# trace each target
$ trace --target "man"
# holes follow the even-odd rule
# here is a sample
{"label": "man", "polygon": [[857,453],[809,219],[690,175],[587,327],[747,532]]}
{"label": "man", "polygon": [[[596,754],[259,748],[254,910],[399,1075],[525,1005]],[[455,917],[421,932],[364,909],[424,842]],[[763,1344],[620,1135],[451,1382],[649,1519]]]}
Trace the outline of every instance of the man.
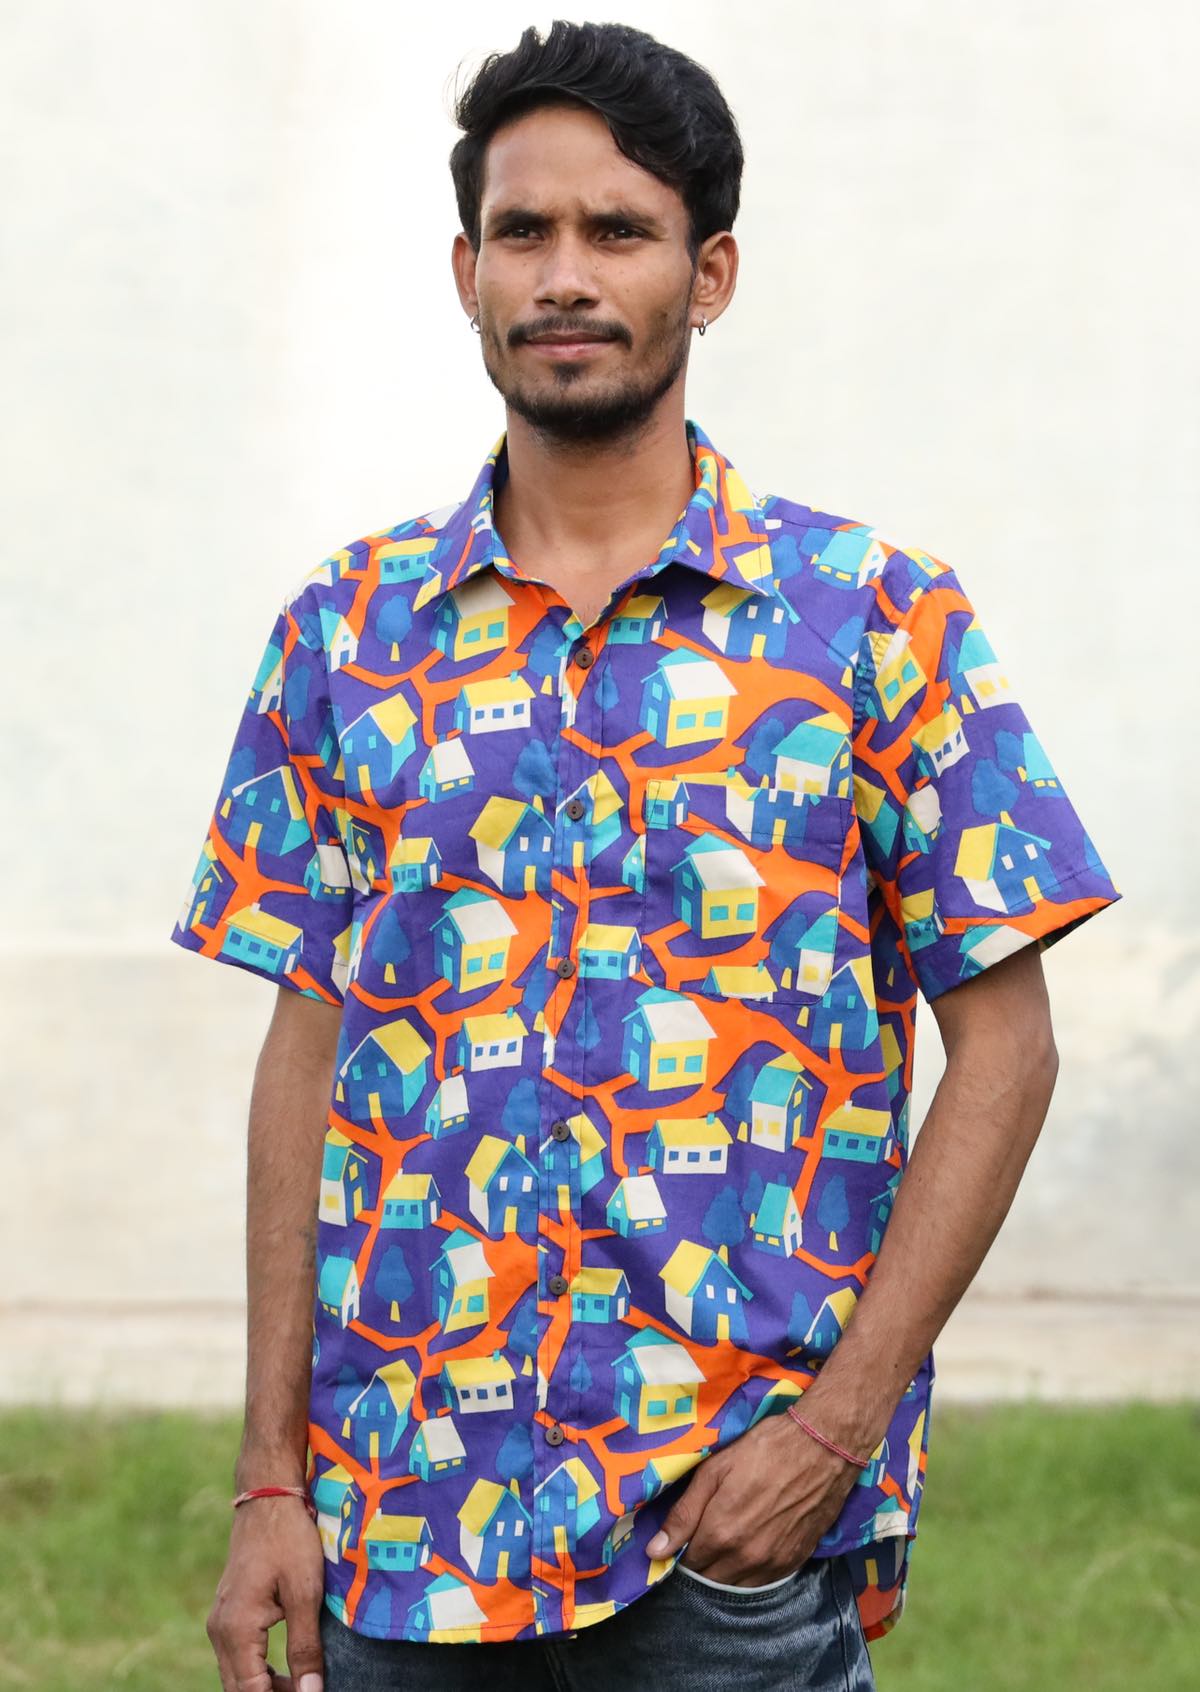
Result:
{"label": "man", "polygon": [[[559,24],[484,65],[459,104],[453,276],[507,419],[466,500],[352,542],[308,574],[282,606],[252,687],[176,941],[275,980],[281,989],[255,1077],[248,1149],[248,1395],[229,1558],[207,1625],[229,1692],[401,1687],[640,1687],[871,1688],[868,1646],[900,1619],[928,1449],[933,1341],[990,1248],[1041,1127],[1058,1069],[1040,951],[1120,897],[1019,704],[955,573],[939,560],[785,496],[758,497],[684,409],[691,334],[714,328],[734,295],[741,152],[733,119],[710,76],[681,55],[624,26]],[[908,1108],[917,994],[932,1005],[948,1063],[910,1158]],[[267,1628],[287,1618],[289,1676],[266,1664]]]}

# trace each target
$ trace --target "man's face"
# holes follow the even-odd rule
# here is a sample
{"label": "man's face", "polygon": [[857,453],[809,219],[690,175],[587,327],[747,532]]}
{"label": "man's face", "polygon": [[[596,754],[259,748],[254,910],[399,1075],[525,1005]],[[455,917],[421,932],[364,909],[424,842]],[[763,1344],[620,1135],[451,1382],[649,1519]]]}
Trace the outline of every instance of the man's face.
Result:
{"label": "man's face", "polygon": [[483,358],[489,377],[514,412],[547,437],[564,442],[602,441],[627,434],[644,421],[685,370],[689,347],[691,290],[695,274],[686,244],[689,220],[679,193],[621,154],[601,116],[581,107],[547,106],[528,113],[496,131],[487,149],[481,205],[480,249],[473,265]]}

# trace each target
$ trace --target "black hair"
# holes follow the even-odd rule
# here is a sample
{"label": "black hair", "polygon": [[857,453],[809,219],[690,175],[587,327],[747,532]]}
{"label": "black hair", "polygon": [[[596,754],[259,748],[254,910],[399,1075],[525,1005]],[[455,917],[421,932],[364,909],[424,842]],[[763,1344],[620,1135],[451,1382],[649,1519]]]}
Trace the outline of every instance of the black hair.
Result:
{"label": "black hair", "polygon": [[463,231],[477,253],[480,245],[480,208],[486,147],[500,125],[537,106],[566,101],[588,106],[604,118],[620,151],[681,194],[689,217],[688,251],[694,265],[700,243],[713,233],[731,228],[738,209],[744,152],[736,122],[712,75],[684,54],[629,26],[554,20],[544,40],[531,25],[511,52],[487,57],[455,102],[454,117],[463,134],[451,150],[450,166]]}

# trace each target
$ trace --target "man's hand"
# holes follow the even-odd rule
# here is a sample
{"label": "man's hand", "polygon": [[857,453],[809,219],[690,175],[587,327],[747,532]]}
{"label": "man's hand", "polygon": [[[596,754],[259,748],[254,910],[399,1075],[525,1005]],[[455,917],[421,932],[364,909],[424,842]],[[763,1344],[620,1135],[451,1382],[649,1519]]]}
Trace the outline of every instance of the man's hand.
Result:
{"label": "man's hand", "polygon": [[782,1578],[808,1562],[821,1538],[838,1516],[861,1471],[810,1437],[786,1414],[773,1414],[700,1463],[686,1489],[669,1512],[659,1533],[646,1545],[650,1556],[668,1557],[687,1541],[685,1566],[727,1585],[760,1585]]}
{"label": "man's hand", "polygon": [[[251,1499],[235,1509],[228,1557],[205,1627],[217,1657],[223,1692],[320,1692],[323,1682],[323,1655],[318,1634],[324,1586],[323,1556],[317,1526],[298,1497],[274,1496]],[[268,1629],[280,1620],[286,1620],[288,1675],[273,1670],[266,1657]]]}

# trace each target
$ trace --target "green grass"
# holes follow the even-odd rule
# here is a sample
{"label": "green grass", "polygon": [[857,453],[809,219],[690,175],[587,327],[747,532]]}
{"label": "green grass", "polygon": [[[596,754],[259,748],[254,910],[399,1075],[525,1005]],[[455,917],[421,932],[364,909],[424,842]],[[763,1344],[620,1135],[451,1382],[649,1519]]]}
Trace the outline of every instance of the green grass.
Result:
{"label": "green grass", "polygon": [[[1197,1683],[1200,1571],[1200,1410],[1190,1405],[1080,1409],[1028,1404],[978,1410],[934,1405],[932,1463],[912,1558],[908,1609],[896,1629],[871,1647],[880,1692],[1172,1692]],[[0,1688],[47,1692],[209,1692],[220,1683],[203,1625],[224,1560],[238,1421],[176,1414],[47,1413],[30,1409],[0,1414]],[[284,1663],[282,1627],[272,1634],[272,1662]]]}

